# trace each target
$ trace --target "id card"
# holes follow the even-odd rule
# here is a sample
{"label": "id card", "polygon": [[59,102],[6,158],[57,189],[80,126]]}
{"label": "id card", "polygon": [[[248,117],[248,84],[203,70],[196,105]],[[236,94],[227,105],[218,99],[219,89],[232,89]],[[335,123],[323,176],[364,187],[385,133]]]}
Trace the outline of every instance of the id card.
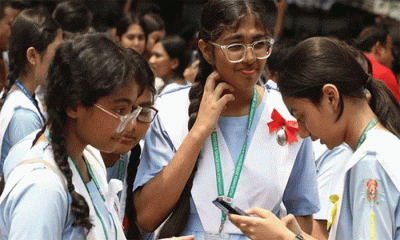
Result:
{"label": "id card", "polygon": [[225,233],[220,234],[216,233],[213,233],[205,232],[205,240],[223,240],[221,239],[228,240],[229,238],[229,234]]}

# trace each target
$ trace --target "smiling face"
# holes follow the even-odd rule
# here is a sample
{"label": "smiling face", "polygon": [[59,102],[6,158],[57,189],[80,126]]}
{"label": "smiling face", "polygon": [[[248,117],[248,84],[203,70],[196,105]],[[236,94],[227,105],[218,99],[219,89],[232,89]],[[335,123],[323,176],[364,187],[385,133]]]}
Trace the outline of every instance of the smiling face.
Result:
{"label": "smiling face", "polygon": [[340,128],[339,121],[335,121],[337,116],[335,112],[330,108],[330,104],[326,101],[330,101],[323,96],[319,105],[316,105],[308,99],[306,98],[283,97],[284,102],[291,114],[295,117],[298,122],[299,130],[299,134],[301,138],[311,137],[312,140],[320,139],[321,143],[326,145],[330,150],[337,146],[341,144],[344,140],[341,133]]}
{"label": "smiling face", "polygon": [[[236,89],[244,90],[245,89],[252,89],[261,75],[264,69],[266,63],[266,59],[257,59],[252,49],[247,49],[243,60],[238,63],[232,63],[228,61],[223,51],[220,47],[208,44],[208,47],[200,48],[205,58],[218,72],[221,76],[222,80],[229,83]],[[255,16],[251,14],[243,19],[240,24],[238,29],[226,29],[219,38],[215,40],[215,43],[222,45],[227,45],[237,43],[246,44],[250,44],[256,41],[264,39],[268,39],[267,33],[257,25]]]}
{"label": "smiling face", "polygon": [[126,32],[121,36],[121,43],[124,47],[133,49],[139,53],[139,54],[143,54],[145,47],[146,43],[145,34],[142,28],[139,24],[133,24],[128,27],[128,28]]}

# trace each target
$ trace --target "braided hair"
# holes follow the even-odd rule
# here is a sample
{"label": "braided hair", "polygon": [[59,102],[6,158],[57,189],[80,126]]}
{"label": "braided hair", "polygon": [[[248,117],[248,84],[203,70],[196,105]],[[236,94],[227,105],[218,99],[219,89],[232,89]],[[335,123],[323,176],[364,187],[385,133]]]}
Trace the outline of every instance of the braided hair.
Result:
{"label": "braided hair", "polygon": [[[269,34],[271,29],[266,18],[266,9],[262,2],[257,0],[210,0],[205,4],[200,18],[199,39],[202,39],[206,42],[215,41],[227,28],[232,29],[238,29],[242,20],[251,14],[255,16],[258,26],[263,29]],[[174,208],[172,214],[165,223],[160,231],[159,237],[163,238],[180,235],[186,227],[190,213],[190,203],[191,191],[197,167],[197,162],[177,203]],[[188,112],[189,116],[188,128],[191,129],[196,120],[202,98],[207,77],[212,73],[213,67],[204,58],[199,51],[200,62],[199,69],[195,79],[195,83],[191,87],[189,94],[190,103]]]}
{"label": "braided hair", "polygon": [[56,22],[45,10],[32,8],[23,10],[14,20],[10,30],[9,43],[9,71],[7,80],[2,98],[0,100],[0,109],[1,109],[11,88],[22,72],[26,71],[27,58],[26,54],[28,47],[34,47],[37,52],[44,54],[49,44],[51,44],[55,39],[60,28]]}
{"label": "braided hair", "polygon": [[50,127],[51,146],[54,154],[54,159],[67,181],[68,190],[72,198],[71,211],[75,218],[74,226],[81,226],[90,231],[92,225],[89,218],[89,208],[87,203],[83,197],[76,192],[72,180],[72,172],[68,163],[68,154],[66,146],[65,134],[65,129],[68,119],[66,109],[74,106],[79,103],[86,107],[92,106],[100,98],[109,95],[122,88],[129,83],[134,82],[139,86],[139,94],[143,92],[148,76],[151,71],[143,57],[134,51],[123,47],[108,36],[102,33],[96,33],[83,35],[65,42],[61,46],[56,52],[52,63],[50,64],[47,79],[48,83],[46,87],[45,102],[48,114],[48,124]]}

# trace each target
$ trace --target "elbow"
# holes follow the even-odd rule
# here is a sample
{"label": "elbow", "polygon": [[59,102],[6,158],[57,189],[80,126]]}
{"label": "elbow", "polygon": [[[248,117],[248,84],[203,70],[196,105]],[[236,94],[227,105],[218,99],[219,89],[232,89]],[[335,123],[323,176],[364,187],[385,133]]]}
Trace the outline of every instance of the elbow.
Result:
{"label": "elbow", "polygon": [[160,224],[155,222],[154,219],[151,218],[151,214],[147,214],[145,213],[143,214],[137,214],[137,219],[136,219],[138,226],[142,229],[147,232],[154,232],[160,225]]}

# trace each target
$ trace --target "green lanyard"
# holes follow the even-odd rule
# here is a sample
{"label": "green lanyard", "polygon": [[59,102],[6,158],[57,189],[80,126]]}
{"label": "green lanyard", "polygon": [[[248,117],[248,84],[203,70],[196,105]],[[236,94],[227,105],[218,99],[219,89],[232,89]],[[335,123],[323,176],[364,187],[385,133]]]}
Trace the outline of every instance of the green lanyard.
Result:
{"label": "green lanyard", "polygon": [[365,141],[367,132],[371,129],[375,127],[375,126],[378,122],[379,121],[377,117],[378,116],[373,116],[375,117],[371,119],[363,131],[360,138],[357,143],[356,147],[354,151],[355,151],[361,146],[364,141]]}
{"label": "green lanyard", "polygon": [[[105,201],[105,197],[101,194],[100,187],[90,166],[87,162],[85,158],[84,160],[86,166],[91,177],[103,200],[104,201]],[[92,197],[93,206],[95,210],[97,216],[100,220],[103,230],[107,240],[109,239],[107,231],[103,220],[100,213],[94,203]],[[89,190],[82,174],[79,168],[74,160],[68,155],[69,159],[70,158],[74,165],[90,197],[91,197]],[[113,217],[111,215],[111,219],[112,219],[115,231],[115,239],[117,239],[117,231]],[[51,138],[49,134],[48,129],[46,129],[45,133],[45,137],[50,141],[51,141]]]}
{"label": "green lanyard", "polygon": [[[254,118],[256,110],[257,102],[257,92],[256,88],[254,88],[252,101],[251,104],[249,117],[248,122],[246,137],[241,150],[238,160],[236,164],[234,173],[232,178],[231,183],[227,197],[229,204],[233,198],[235,194],[241,172],[244,161],[245,151],[246,153],[247,142],[249,134]],[[218,197],[223,198],[225,197],[224,190],[224,186],[222,172],[222,168],[219,148],[218,143],[218,139],[217,132],[215,129],[211,135],[214,158],[217,184],[218,193]],[[220,233],[222,229],[223,224],[226,220],[226,214],[223,212],[221,212],[222,216],[221,217],[221,222]]]}

